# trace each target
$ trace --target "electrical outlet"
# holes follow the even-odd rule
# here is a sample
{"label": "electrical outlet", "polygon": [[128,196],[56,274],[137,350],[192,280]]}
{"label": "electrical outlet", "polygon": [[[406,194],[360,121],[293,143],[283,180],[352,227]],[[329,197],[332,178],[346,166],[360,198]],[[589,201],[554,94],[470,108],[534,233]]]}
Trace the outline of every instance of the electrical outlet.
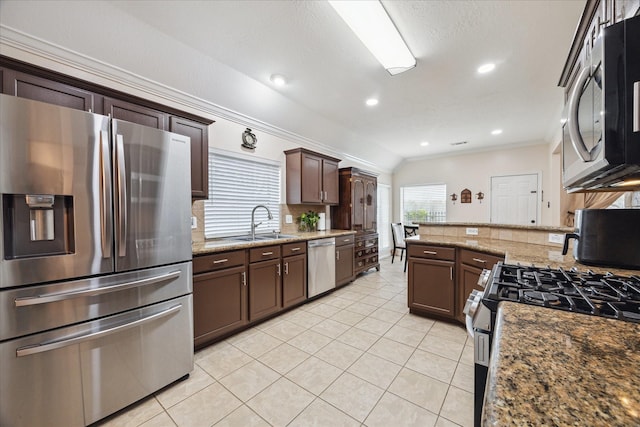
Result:
{"label": "electrical outlet", "polygon": [[285,215],[285,223],[287,224],[291,224],[293,223],[293,219],[292,215]]}
{"label": "electrical outlet", "polygon": [[197,217],[193,216],[192,218],[191,216],[191,229],[196,229],[197,227]]}
{"label": "electrical outlet", "polygon": [[564,242],[565,236],[564,234],[550,233],[548,235],[548,240],[550,243],[563,244]]}
{"label": "electrical outlet", "polygon": [[478,228],[468,228],[470,227],[466,228],[466,234],[469,235],[478,235]]}

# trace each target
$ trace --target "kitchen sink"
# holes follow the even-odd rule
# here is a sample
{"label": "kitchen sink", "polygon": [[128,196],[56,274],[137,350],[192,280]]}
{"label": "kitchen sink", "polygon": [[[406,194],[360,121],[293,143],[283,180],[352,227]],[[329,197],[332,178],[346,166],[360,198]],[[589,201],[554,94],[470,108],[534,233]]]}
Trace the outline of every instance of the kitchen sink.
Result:
{"label": "kitchen sink", "polygon": [[225,238],[226,240],[237,241],[249,242],[254,241],[264,241],[286,239],[299,237],[294,235],[280,234],[258,234],[252,240],[252,237],[248,235],[238,236],[233,236]]}

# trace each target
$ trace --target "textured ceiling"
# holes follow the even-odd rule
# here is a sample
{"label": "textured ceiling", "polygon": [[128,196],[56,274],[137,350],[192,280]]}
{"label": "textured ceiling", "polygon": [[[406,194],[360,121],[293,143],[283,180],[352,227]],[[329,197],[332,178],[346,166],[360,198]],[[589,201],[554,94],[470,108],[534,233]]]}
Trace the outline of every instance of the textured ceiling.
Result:
{"label": "textured ceiling", "polygon": [[[430,156],[444,153],[486,149],[501,146],[549,141],[558,126],[562,104],[562,89],[556,85],[584,4],[583,0],[487,1],[382,1],[417,60],[417,67],[394,77],[387,73],[325,1],[261,1],[213,1],[111,2],[115,7],[197,51],[278,92],[292,102],[273,105],[273,114],[256,118],[391,170],[403,159]],[[236,111],[254,111],[256,99],[243,88],[231,84],[225,89],[237,95]],[[335,132],[323,134],[322,130],[310,125],[315,119],[346,130],[344,137]],[[268,77],[274,73],[285,75],[290,83],[284,88],[272,87]],[[496,62],[496,71],[485,75],[476,74],[477,66],[487,62]],[[373,108],[364,106],[364,100],[372,95],[379,98],[380,104]],[[289,118],[300,115],[302,109],[307,120],[293,123]],[[497,128],[504,129],[501,135],[493,136],[490,131]],[[469,142],[461,146],[450,145],[460,140]],[[420,141],[429,141],[429,147],[420,147]]]}

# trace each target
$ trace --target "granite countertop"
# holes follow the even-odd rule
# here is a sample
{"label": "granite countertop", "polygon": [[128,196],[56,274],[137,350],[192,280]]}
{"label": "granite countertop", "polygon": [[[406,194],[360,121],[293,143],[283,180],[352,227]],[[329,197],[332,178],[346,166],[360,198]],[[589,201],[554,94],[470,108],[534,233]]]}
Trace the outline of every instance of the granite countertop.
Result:
{"label": "granite countertop", "polygon": [[242,249],[301,241],[355,234],[355,231],[345,230],[325,230],[327,231],[307,232],[303,232],[292,234],[286,234],[293,237],[282,238],[275,240],[249,241],[245,242],[241,241],[234,241],[222,238],[206,240],[202,242],[196,242],[192,243],[192,252],[194,256],[231,250]]}
{"label": "granite countertop", "polygon": [[430,226],[437,227],[441,226],[456,227],[477,227],[500,228],[506,229],[529,230],[546,231],[564,233],[570,233],[574,231],[574,228],[562,226],[527,225],[503,224],[485,223],[463,222],[445,222],[441,223],[437,222],[418,222],[414,224],[422,226]]}
{"label": "granite countertop", "polygon": [[597,273],[611,272],[615,274],[624,275],[640,274],[638,270],[591,266],[577,263],[570,252],[566,255],[562,255],[562,245],[546,245],[486,238],[476,238],[472,236],[463,237],[457,236],[443,236],[419,235],[405,239],[410,243],[417,243],[441,246],[459,247],[474,250],[505,257],[505,262],[511,264],[534,265],[541,267],[562,268],[567,269],[576,268],[582,271],[591,270]]}
{"label": "granite countertop", "polygon": [[503,301],[499,306],[486,391],[482,426],[518,425],[525,426],[583,426],[587,425],[640,426],[640,324]]}

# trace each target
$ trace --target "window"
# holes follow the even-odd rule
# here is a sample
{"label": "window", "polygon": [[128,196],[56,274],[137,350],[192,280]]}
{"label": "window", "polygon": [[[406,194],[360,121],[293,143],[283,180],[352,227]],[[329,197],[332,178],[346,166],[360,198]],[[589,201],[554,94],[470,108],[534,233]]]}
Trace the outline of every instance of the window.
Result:
{"label": "window", "polygon": [[252,209],[257,205],[266,205],[273,215],[273,220],[268,220],[268,215],[265,209],[259,208],[255,213],[255,223],[263,222],[256,232],[269,232],[279,228],[280,194],[281,189],[280,180],[280,163],[264,159],[260,159],[214,149],[209,150],[209,199],[204,202],[205,216],[205,237],[210,238],[250,233],[251,215]]}
{"label": "window", "polygon": [[434,184],[427,185],[401,187],[401,211],[402,223],[409,224],[416,222],[446,222],[446,184]]}
{"label": "window", "polygon": [[385,184],[378,184],[377,189],[377,222],[379,238],[379,253],[386,254],[390,253],[387,249],[391,249],[390,238],[390,186]]}

